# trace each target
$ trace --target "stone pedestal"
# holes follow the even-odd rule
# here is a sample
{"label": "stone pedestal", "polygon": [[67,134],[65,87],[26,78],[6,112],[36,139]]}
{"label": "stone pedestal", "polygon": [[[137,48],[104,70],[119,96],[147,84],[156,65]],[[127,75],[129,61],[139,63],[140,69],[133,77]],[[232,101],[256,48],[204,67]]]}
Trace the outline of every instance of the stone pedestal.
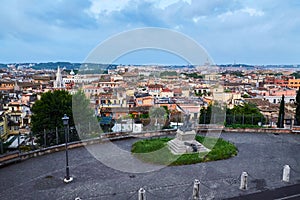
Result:
{"label": "stone pedestal", "polygon": [[176,138],[168,142],[168,147],[172,153],[178,155],[187,153],[200,152],[209,152],[210,150],[202,145],[202,144],[195,140],[196,132],[193,130],[183,132],[182,130],[177,130]]}

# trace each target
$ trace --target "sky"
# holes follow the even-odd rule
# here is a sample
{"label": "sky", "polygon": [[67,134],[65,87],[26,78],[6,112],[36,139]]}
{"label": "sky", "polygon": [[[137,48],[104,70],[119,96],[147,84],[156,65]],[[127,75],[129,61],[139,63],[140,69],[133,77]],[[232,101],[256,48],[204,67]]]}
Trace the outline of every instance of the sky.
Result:
{"label": "sky", "polygon": [[[0,63],[67,61],[74,62],[83,62],[90,52],[99,44],[116,34],[138,28],[149,27],[158,27],[177,31],[191,38],[204,47],[216,64],[238,63],[251,64],[300,64],[300,1],[296,0],[42,0],[2,0],[0,8]],[[182,64],[187,62],[177,57],[158,51],[141,51],[122,56],[114,62],[124,64],[146,64],[150,63],[167,64]]]}

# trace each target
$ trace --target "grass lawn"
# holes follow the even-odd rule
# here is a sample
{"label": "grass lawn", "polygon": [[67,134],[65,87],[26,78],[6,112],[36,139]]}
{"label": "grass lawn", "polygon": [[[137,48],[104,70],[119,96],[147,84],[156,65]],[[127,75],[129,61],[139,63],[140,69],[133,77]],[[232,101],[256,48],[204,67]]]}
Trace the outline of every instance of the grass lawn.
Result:
{"label": "grass lawn", "polygon": [[236,147],[232,144],[220,138],[210,138],[196,135],[196,140],[201,143],[208,148],[212,150],[207,153],[192,153],[180,155],[173,155],[168,148],[167,142],[173,139],[171,138],[159,138],[149,139],[138,141],[132,145],[131,151],[133,155],[144,162],[156,164],[167,165],[185,165],[218,160],[226,159],[236,155],[238,151]]}

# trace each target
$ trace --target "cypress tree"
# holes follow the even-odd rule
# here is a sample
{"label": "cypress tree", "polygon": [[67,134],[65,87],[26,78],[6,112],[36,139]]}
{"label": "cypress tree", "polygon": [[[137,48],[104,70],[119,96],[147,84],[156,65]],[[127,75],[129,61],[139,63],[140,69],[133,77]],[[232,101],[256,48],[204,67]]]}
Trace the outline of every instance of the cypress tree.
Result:
{"label": "cypress tree", "polygon": [[285,108],[284,95],[282,95],[282,99],[280,103],[279,113],[277,125],[277,128],[284,128],[284,122]]}

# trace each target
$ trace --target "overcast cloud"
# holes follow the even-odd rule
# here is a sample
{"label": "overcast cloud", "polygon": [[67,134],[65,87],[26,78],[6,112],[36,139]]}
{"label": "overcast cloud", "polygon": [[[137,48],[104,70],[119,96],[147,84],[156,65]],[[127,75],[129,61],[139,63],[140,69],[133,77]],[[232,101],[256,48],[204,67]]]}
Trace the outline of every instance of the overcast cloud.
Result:
{"label": "overcast cloud", "polygon": [[[300,64],[300,35],[300,2],[295,0],[256,0],[252,1],[242,0],[233,0],[229,1],[219,0],[94,0],[87,1],[81,0],[2,0],[0,8],[0,62],[4,63],[13,62],[71,61],[76,62],[82,62],[91,50],[102,41],[117,33],[135,28],[150,27],[160,27],[173,29],[183,33],[194,39],[207,50],[217,64],[235,62],[253,64]],[[131,61],[125,59],[122,61],[135,63],[134,57],[130,57]],[[168,62],[157,57],[157,63]],[[138,63],[142,62],[139,57]]]}

